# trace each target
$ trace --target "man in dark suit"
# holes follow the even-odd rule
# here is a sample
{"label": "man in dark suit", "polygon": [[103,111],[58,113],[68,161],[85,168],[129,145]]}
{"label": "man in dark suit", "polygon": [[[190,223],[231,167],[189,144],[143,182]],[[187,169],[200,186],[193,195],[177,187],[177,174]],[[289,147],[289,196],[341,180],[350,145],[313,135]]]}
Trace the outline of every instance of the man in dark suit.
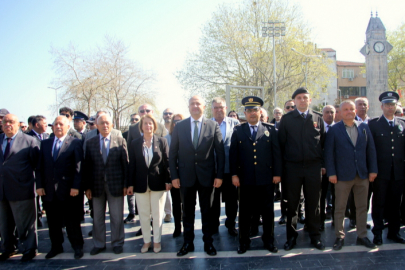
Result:
{"label": "man in dark suit", "polygon": [[41,142],[40,154],[36,174],[36,189],[38,195],[41,196],[46,210],[47,218],[49,229],[49,234],[51,241],[51,248],[45,258],[50,259],[63,252],[63,246],[64,238],[62,228],[65,224],[68,237],[72,247],[75,251],[74,258],[79,260],[83,255],[83,240],[80,223],[81,219],[80,213],[83,208],[83,200],[80,198],[79,193],[81,182],[81,164],[83,156],[82,141],[66,134],[70,127],[67,117],[59,116],[55,119],[53,126],[55,137]]}
{"label": "man in dark suit", "polygon": [[396,92],[388,91],[381,94],[379,99],[382,104],[383,115],[369,120],[369,127],[373,136],[377,153],[378,175],[373,184],[372,215],[374,226],[372,230],[374,235],[373,243],[379,245],[383,245],[382,234],[384,227],[383,219],[387,217],[388,223],[388,231],[387,238],[392,240],[398,243],[405,244],[405,239],[399,234],[400,228],[400,207],[404,184],[405,135],[405,120],[394,116],[399,95]]}
{"label": "man in dark suit", "polygon": [[343,247],[345,235],[344,230],[344,215],[349,194],[353,190],[356,207],[357,233],[357,243],[373,249],[377,247],[367,237],[367,202],[369,182],[373,182],[378,173],[376,152],[373,137],[367,124],[356,121],[355,118],[356,113],[355,104],[351,101],[343,101],[340,105],[340,112],[343,120],[329,128],[325,144],[325,157],[326,171],[330,182],[335,185],[335,231],[336,239],[333,248],[335,250],[339,250]]}
{"label": "man in dark suit", "polygon": [[[142,136],[139,127],[139,120],[133,124],[129,127],[128,134],[126,139],[129,146],[131,144],[132,140],[136,139]],[[135,195],[128,195],[127,198],[129,213],[124,222],[126,223],[135,222]],[[131,115],[131,119],[139,119],[143,116],[147,114],[153,115],[154,112],[152,106],[148,104],[142,104],[138,109],[138,114]],[[164,125],[160,123],[157,124],[157,129],[154,135],[159,137],[163,137],[167,135],[167,131]],[[142,230],[138,230],[137,236],[142,235]]]}
{"label": "man in dark suit", "polygon": [[202,116],[206,105],[200,96],[192,96],[189,101],[189,109],[191,117],[177,123],[173,131],[169,154],[169,162],[173,187],[180,189],[183,207],[184,244],[176,256],[184,256],[189,252],[194,250],[194,226],[195,214],[196,194],[198,191],[202,220],[202,227],[204,246],[205,252],[209,255],[216,255],[216,251],[212,243],[212,227],[211,208],[214,192],[213,188],[218,188],[222,185],[222,181],[224,173],[225,157],[224,146],[220,129],[217,123]]}
{"label": "man in dark suit", "polygon": [[86,122],[89,118],[87,115],[79,111],[74,111],[74,115],[73,119],[74,123],[74,128],[82,137],[83,141],[86,135],[89,130],[87,129],[86,128]]}
{"label": "man in dark suit", "polygon": [[[49,134],[45,133],[48,127],[46,118],[44,116],[40,115],[36,115],[31,121],[32,125],[32,129],[26,134],[32,136],[37,140],[39,145],[40,145],[41,141],[49,138]],[[38,228],[43,226],[42,221],[42,211],[40,201],[40,197],[38,196],[36,197],[37,209],[37,224]]]}
{"label": "man in dark suit", "polygon": [[[324,231],[325,227],[325,221],[327,217],[327,213],[325,212],[327,209],[326,204],[327,194],[329,186],[329,179],[326,173],[323,173],[322,178],[321,192],[320,203],[320,217],[321,221],[320,226],[320,231]],[[335,124],[334,120],[335,114],[336,111],[334,106],[330,105],[326,105],[323,109],[322,112],[325,129],[326,134],[327,133],[330,127]],[[328,215],[329,219],[332,217],[333,213],[331,213],[334,209],[333,207],[332,210],[328,208]],[[334,188],[330,189],[335,193],[334,192]],[[334,194],[332,194],[333,198]]]}
{"label": "man in dark suit", "polygon": [[321,236],[319,230],[320,223],[319,206],[319,202],[321,186],[321,172],[323,160],[323,148],[325,136],[324,125],[322,115],[311,110],[309,107],[311,100],[308,90],[305,88],[299,88],[292,94],[296,109],[284,115],[281,120],[278,132],[281,149],[285,165],[285,176],[283,179],[285,185],[287,194],[287,241],[284,246],[284,250],[291,250],[296,244],[297,232],[298,208],[302,186],[305,199],[305,214],[306,218],[305,223],[307,227],[312,244],[319,250],[324,250],[325,247],[321,240]]}
{"label": "man in dark suit", "polygon": [[239,200],[239,244],[238,253],[242,254],[246,252],[250,245],[249,232],[250,226],[250,222],[253,216],[261,215],[263,220],[263,232],[262,239],[265,248],[272,252],[279,252],[274,243],[274,184],[278,184],[281,180],[282,164],[281,154],[276,130],[274,125],[265,123],[259,121],[260,108],[264,103],[259,97],[249,96],[242,99],[242,103],[245,107],[245,114],[247,122],[235,127],[232,136],[229,157],[229,161],[233,184],[239,188],[240,197]]}
{"label": "man in dark suit", "polygon": [[113,125],[111,117],[107,114],[103,114],[97,118],[97,126],[99,131],[99,135],[92,138],[87,141],[85,153],[84,172],[84,184],[87,198],[93,201],[94,220],[93,221],[93,238],[94,248],[91,250],[90,255],[95,255],[106,249],[106,228],[105,219],[106,201],[107,199],[110,211],[111,243],[114,253],[118,254],[122,253],[125,235],[124,234],[123,212],[124,208],[124,197],[127,193],[128,173],[128,156],[126,140],[111,133]]}
{"label": "man in dark suit", "polygon": [[238,233],[235,227],[235,221],[237,216],[238,204],[238,192],[236,187],[232,184],[232,180],[230,172],[229,153],[231,142],[231,138],[234,127],[240,124],[238,120],[226,116],[227,109],[226,102],[223,98],[217,97],[212,100],[211,107],[213,116],[212,120],[218,123],[224,143],[225,155],[225,166],[223,183],[220,188],[215,189],[215,197],[212,205],[213,219],[213,233],[218,232],[218,228],[220,224],[221,204],[221,192],[222,194],[222,201],[225,202],[225,210],[226,216],[225,225],[228,230],[228,233],[232,236],[237,236]]}
{"label": "man in dark suit", "polygon": [[16,226],[20,243],[19,252],[23,255],[21,261],[28,261],[32,259],[36,256],[37,243],[36,224],[36,212],[34,186],[35,178],[34,172],[36,167],[39,153],[39,144],[36,139],[19,131],[19,122],[17,116],[10,114],[6,114],[3,119],[3,126],[4,134],[0,134],[0,144],[2,148],[0,153],[0,232],[2,239],[2,244],[3,252],[0,256],[0,261],[4,261],[15,254],[15,245],[16,241],[14,233]]}

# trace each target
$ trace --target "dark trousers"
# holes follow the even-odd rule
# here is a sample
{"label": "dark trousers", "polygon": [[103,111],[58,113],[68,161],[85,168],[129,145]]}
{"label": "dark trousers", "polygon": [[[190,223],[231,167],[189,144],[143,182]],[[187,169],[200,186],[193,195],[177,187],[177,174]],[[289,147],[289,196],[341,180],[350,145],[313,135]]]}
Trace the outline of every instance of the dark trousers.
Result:
{"label": "dark trousers", "polygon": [[286,176],[284,180],[287,188],[287,227],[286,225],[287,233],[287,239],[297,237],[298,233],[296,233],[298,217],[298,208],[300,199],[301,189],[303,189],[305,200],[305,212],[307,229],[308,229],[311,240],[320,240],[320,234],[319,230],[320,222],[319,202],[321,190],[321,162],[316,162],[307,164],[286,162]]}
{"label": "dark trousers", "polygon": [[46,209],[46,215],[49,228],[49,234],[52,246],[52,248],[57,249],[61,248],[64,241],[63,230],[62,232],[63,225],[65,225],[68,238],[70,242],[73,249],[82,248],[84,243],[80,224],[82,217],[83,202],[83,198],[80,196],[73,197],[69,196],[63,201],[60,200],[55,196],[52,201],[44,201],[43,203]]}
{"label": "dark trousers", "polygon": [[230,173],[225,173],[224,176],[223,183],[220,188],[215,189],[214,199],[212,207],[213,221],[213,228],[216,229],[219,227],[220,223],[219,219],[221,212],[221,192],[222,194],[222,201],[225,202],[225,212],[226,216],[225,225],[228,228],[235,228],[235,222],[237,214],[238,206],[238,191],[236,187],[232,183],[232,179]]}
{"label": "dark trousers", "polygon": [[388,224],[388,236],[394,236],[398,234],[400,229],[400,209],[401,199],[403,191],[404,185],[404,180],[395,180],[393,173],[391,179],[382,179],[377,177],[373,183],[374,189],[374,193],[372,201],[372,217],[374,225],[372,232],[376,235],[381,235],[384,228],[384,224],[383,220],[386,216],[389,221]]}
{"label": "dark trousers", "polygon": [[[287,193],[288,187],[284,185],[284,181],[282,179],[281,184],[281,196],[280,207],[281,215],[287,217]],[[301,192],[298,209],[298,215],[301,216],[303,215],[304,209],[303,210],[305,200],[304,197],[302,190],[301,191]]]}
{"label": "dark trousers", "polygon": [[198,191],[201,216],[202,224],[203,240],[205,244],[212,244],[213,241],[212,236],[211,200],[211,196],[214,196],[213,192],[214,187],[212,186],[208,187],[202,186],[197,180],[193,187],[187,187],[181,186],[180,189],[181,199],[183,203],[183,211],[184,243],[193,243],[195,237],[194,232],[195,213],[196,197]]}
{"label": "dark trousers", "polygon": [[254,186],[246,185],[240,187],[239,212],[239,240],[240,244],[250,244],[250,237],[249,239],[251,221],[254,215],[261,215],[263,222],[263,230],[262,241],[266,244],[273,244],[274,240],[274,184],[267,185]]}
{"label": "dark trousers", "polygon": [[[353,191],[351,191],[348,201],[350,212],[350,220],[356,220],[356,209],[354,197]],[[370,208],[370,202],[371,196],[373,192],[373,183],[369,182],[369,186],[367,206],[367,212]]]}
{"label": "dark trousers", "polygon": [[326,196],[328,191],[329,183],[329,179],[326,174],[322,176],[321,192],[320,203],[320,217],[321,223],[324,223],[326,218],[326,212],[325,214],[326,208]]}
{"label": "dark trousers", "polygon": [[175,229],[180,230],[181,228],[181,211],[182,205],[180,193],[180,189],[172,188],[170,191],[172,199],[172,213],[174,218],[175,228]]}

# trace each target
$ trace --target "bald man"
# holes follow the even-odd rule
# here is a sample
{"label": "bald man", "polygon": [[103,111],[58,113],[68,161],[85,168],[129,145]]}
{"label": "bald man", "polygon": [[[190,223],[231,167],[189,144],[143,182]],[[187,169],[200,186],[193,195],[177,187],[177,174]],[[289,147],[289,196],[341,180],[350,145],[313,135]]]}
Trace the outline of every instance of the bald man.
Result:
{"label": "bald man", "polygon": [[53,258],[64,251],[62,246],[64,239],[62,229],[65,224],[68,237],[74,252],[74,259],[80,259],[83,255],[83,238],[80,224],[82,216],[81,214],[83,207],[83,197],[78,196],[81,184],[81,166],[83,155],[82,140],[67,135],[70,128],[69,120],[64,116],[57,116],[53,124],[54,137],[41,141],[41,145],[40,154],[36,176],[36,190],[38,195],[42,197],[43,204],[46,209],[47,218],[51,243],[51,249],[45,257],[47,259]]}
{"label": "bald man", "polygon": [[4,134],[0,134],[0,147],[1,145],[0,157],[0,232],[2,239],[2,244],[3,252],[0,256],[0,261],[5,261],[16,253],[14,230],[17,228],[20,243],[19,252],[23,255],[20,261],[28,261],[33,259],[36,255],[37,245],[36,222],[36,211],[34,187],[35,179],[35,170],[37,163],[39,152],[39,142],[34,138],[19,131],[19,121],[16,115],[10,114],[6,114],[2,121]]}

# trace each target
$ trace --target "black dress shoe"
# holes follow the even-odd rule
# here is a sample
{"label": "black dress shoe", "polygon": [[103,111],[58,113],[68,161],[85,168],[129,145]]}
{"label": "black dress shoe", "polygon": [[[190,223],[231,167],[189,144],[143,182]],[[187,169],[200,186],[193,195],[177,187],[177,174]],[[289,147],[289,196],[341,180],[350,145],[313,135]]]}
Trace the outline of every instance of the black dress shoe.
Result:
{"label": "black dress shoe", "polygon": [[12,251],[14,252],[3,252],[0,256],[0,261],[5,261],[11,257],[16,254],[16,251]]}
{"label": "black dress shoe", "polygon": [[405,244],[405,239],[398,234],[397,235],[391,236],[387,235],[387,239],[389,239],[397,243],[404,244]]}
{"label": "black dress shoe", "polygon": [[50,259],[56,256],[64,251],[63,248],[51,248],[51,249],[47,254],[45,257],[45,259]]}
{"label": "black dress shoe", "polygon": [[181,229],[175,229],[173,233],[173,238],[179,237],[181,234]]}
{"label": "black dress shoe", "polygon": [[378,247],[373,243],[366,237],[362,238],[357,237],[356,243],[362,245],[363,245],[368,248],[374,249]]}
{"label": "black dress shoe", "polygon": [[250,248],[250,244],[240,244],[237,251],[238,254],[242,254],[246,253],[246,251]]}
{"label": "black dress shoe", "polygon": [[257,227],[253,228],[253,226],[250,231],[250,236],[257,236],[259,233],[259,231]]}
{"label": "black dress shoe", "polygon": [[229,235],[234,236],[232,237],[238,236],[238,231],[234,228],[228,228],[228,231]]}
{"label": "black dress shoe", "polygon": [[333,249],[336,250],[341,250],[344,245],[344,239],[340,238],[336,238],[335,242],[333,246]]}
{"label": "black dress shoe", "polygon": [[352,228],[356,228],[356,220],[352,220],[354,219],[350,220],[349,227]]}
{"label": "black dress shoe", "polygon": [[136,236],[141,236],[142,234],[142,229],[139,229],[136,234]]}
{"label": "black dress shoe", "polygon": [[284,224],[286,224],[286,218],[283,214],[280,218],[278,223],[281,225]]}
{"label": "black dress shoe", "polygon": [[296,238],[298,237],[295,237],[288,239],[286,243],[284,245],[284,249],[287,251],[291,250],[292,249],[293,249],[296,244]]}
{"label": "black dress shoe", "polygon": [[135,221],[135,216],[132,214],[128,214],[128,216],[124,219],[124,223],[126,224],[129,223],[134,223]]}
{"label": "black dress shoe", "polygon": [[264,244],[264,248],[268,250],[273,253],[277,253],[278,252],[278,248],[272,243],[267,243],[269,244]]}
{"label": "black dress shoe", "polygon": [[187,254],[189,253],[187,252],[193,252],[194,250],[194,244],[192,243],[185,243],[177,254],[177,256],[183,256]]}
{"label": "black dress shoe", "polygon": [[25,254],[24,253],[21,259],[21,262],[27,262],[32,260],[36,255],[36,251],[31,251]]}
{"label": "black dress shoe", "polygon": [[113,247],[113,252],[116,254],[121,254],[123,251],[123,247],[121,246],[117,246]]}
{"label": "black dress shoe", "polygon": [[74,259],[78,259],[82,258],[84,254],[83,252],[83,248],[76,248],[74,251]]}
{"label": "black dress shoe", "polygon": [[217,252],[215,248],[212,244],[204,244],[204,250],[208,255],[213,256],[217,255]]}
{"label": "black dress shoe", "polygon": [[319,228],[319,231],[324,231],[325,229],[325,224],[323,223],[322,222]]}
{"label": "black dress shoe", "polygon": [[305,224],[305,217],[303,215],[299,215],[298,218],[299,223],[304,224]]}
{"label": "black dress shoe", "polygon": [[90,255],[96,255],[105,250],[106,250],[106,247],[100,248],[95,247],[90,251]]}
{"label": "black dress shoe", "polygon": [[325,247],[321,240],[311,240],[311,244],[316,248],[319,250],[325,250]]}
{"label": "black dress shoe", "polygon": [[375,235],[373,241],[373,243],[377,245],[381,245],[383,244],[382,235]]}

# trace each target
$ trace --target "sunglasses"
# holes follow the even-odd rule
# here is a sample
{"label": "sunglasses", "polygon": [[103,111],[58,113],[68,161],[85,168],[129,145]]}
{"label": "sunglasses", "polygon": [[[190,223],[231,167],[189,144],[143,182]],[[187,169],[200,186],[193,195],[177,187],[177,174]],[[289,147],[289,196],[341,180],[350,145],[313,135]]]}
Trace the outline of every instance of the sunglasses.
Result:
{"label": "sunglasses", "polygon": [[137,122],[141,119],[137,118],[133,118],[132,117],[131,122]]}
{"label": "sunglasses", "polygon": [[289,109],[295,109],[295,105],[293,106],[286,106],[287,111]]}
{"label": "sunglasses", "polygon": [[70,118],[70,114],[65,114],[61,113],[60,115],[65,116],[68,118]]}
{"label": "sunglasses", "polygon": [[150,110],[141,110],[138,112],[142,113],[146,113],[144,112],[149,113],[152,111]]}
{"label": "sunglasses", "polygon": [[172,115],[174,113],[170,112],[166,112],[162,114],[166,115]]}
{"label": "sunglasses", "polygon": [[91,126],[94,126],[96,124],[94,123],[87,123]]}

